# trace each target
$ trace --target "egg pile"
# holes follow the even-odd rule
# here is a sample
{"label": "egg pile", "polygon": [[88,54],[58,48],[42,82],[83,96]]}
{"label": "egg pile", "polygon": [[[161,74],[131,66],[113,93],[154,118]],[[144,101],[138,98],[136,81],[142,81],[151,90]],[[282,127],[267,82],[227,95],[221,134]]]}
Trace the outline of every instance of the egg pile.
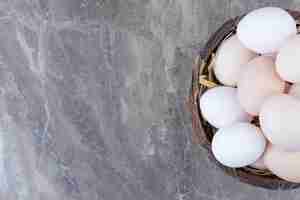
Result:
{"label": "egg pile", "polygon": [[[234,168],[250,166],[260,169],[268,169],[281,178],[293,182],[300,183],[300,37],[297,33],[296,20],[284,9],[273,7],[266,7],[252,11],[242,18],[238,24],[236,32],[222,43],[215,54],[214,71],[216,77],[223,86],[219,86],[209,89],[199,98],[200,110],[205,120],[218,129],[212,140],[212,151],[216,159],[223,165]],[[259,123],[252,123],[258,119]]]}

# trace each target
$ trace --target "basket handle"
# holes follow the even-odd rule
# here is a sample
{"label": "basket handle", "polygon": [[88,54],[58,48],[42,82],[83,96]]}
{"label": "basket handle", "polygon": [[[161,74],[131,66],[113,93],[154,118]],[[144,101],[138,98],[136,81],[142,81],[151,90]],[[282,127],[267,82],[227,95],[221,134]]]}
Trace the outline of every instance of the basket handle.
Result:
{"label": "basket handle", "polygon": [[199,69],[202,61],[200,57],[201,56],[197,56],[194,62],[192,70],[192,78],[189,96],[186,102],[187,106],[190,111],[192,115],[192,139],[193,143],[198,144],[205,145],[209,144],[209,142],[205,134],[201,124],[200,117],[200,111],[198,105],[199,83],[198,85]]}

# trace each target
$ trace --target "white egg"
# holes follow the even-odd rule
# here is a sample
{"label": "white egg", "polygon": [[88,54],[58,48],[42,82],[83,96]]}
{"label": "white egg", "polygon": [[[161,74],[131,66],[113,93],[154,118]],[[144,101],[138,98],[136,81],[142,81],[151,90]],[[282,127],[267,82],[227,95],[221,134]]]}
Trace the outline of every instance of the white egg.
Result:
{"label": "white egg", "polygon": [[281,8],[273,7],[267,7],[263,8],[257,9],[249,13],[244,17],[241,20],[238,24],[237,29],[237,35],[240,41],[248,48],[258,53],[264,54],[269,53],[277,52],[280,47],[284,44],[285,40],[291,36],[296,35],[297,31],[296,27],[296,23],[292,16],[288,12]]}
{"label": "white egg", "polygon": [[300,49],[300,35],[296,35],[296,36],[289,38],[285,44],[280,48],[278,55],[276,59],[276,70],[280,77],[285,80],[293,83],[300,82],[300,69],[299,65]]}
{"label": "white egg", "polygon": [[266,100],[262,106],[261,111],[259,115],[260,124],[264,134],[269,141],[273,144],[285,150],[292,151],[300,151],[300,125],[299,121],[300,111],[300,101],[295,97],[285,94],[277,95],[271,97]]}
{"label": "white egg", "polygon": [[247,122],[251,120],[251,116],[244,111],[238,101],[237,96],[237,88],[225,87],[221,86],[210,89],[203,94],[200,98],[200,109],[203,116],[210,124],[218,128],[230,125],[236,122]]}
{"label": "white egg", "polygon": [[222,44],[218,49],[216,56],[214,70],[216,76],[219,81],[225,85],[234,86],[236,85],[241,72],[246,65],[245,64],[258,55],[252,51],[244,47],[238,39],[236,35],[233,35],[222,43]]}
{"label": "white egg", "polygon": [[243,167],[251,164],[258,160],[264,152],[266,145],[266,140],[261,132],[261,130],[255,126],[249,123],[238,123],[219,129],[213,138],[212,143],[212,151],[216,159],[222,164],[226,166],[235,168],[239,167]]}

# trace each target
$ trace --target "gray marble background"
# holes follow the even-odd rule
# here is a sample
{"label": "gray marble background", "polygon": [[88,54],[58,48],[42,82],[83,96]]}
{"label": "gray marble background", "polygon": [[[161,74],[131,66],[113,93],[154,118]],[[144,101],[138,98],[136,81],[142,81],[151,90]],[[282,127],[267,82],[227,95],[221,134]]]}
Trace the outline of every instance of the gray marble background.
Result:
{"label": "gray marble background", "polygon": [[0,199],[7,200],[179,200],[278,200],[283,199],[300,200],[300,190],[284,191],[270,191],[242,184],[224,175],[207,159],[205,151],[190,142],[191,129],[190,116],[186,111],[184,104],[191,78],[191,63],[197,51],[224,20],[252,9],[268,5],[275,5],[287,8],[300,9],[300,0],[263,0],[134,0],[0,0]]}

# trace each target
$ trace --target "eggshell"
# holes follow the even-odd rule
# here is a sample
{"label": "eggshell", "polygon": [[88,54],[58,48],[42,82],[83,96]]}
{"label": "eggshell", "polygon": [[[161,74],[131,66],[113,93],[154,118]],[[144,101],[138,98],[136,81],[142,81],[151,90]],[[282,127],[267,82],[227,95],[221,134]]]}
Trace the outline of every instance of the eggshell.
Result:
{"label": "eggshell", "polygon": [[290,89],[289,91],[289,95],[293,96],[300,100],[300,83],[296,84],[293,84]]}
{"label": "eggshell", "polygon": [[240,105],[237,98],[237,88],[225,87],[221,86],[210,89],[203,94],[200,98],[200,106],[201,112],[204,118],[212,125],[218,128],[226,126],[236,122],[247,122],[251,120],[251,116],[244,111]]}
{"label": "eggshell", "polygon": [[296,27],[296,23],[292,16],[288,12],[283,9],[275,7],[267,7],[254,10],[241,19],[237,27],[237,35],[240,41],[248,48],[258,53],[262,54],[276,52],[283,44],[287,38],[291,36],[296,35],[297,31]]}
{"label": "eggshell", "polygon": [[216,159],[225,166],[237,168],[238,167],[243,167],[253,163],[263,154],[266,145],[266,141],[264,137],[259,128],[249,123],[234,123],[236,124],[219,129],[214,136],[212,142],[212,151]]}
{"label": "eggshell", "polygon": [[234,86],[237,84],[238,77],[240,76],[240,71],[244,69],[243,68],[247,62],[248,62],[252,59],[257,56],[257,54],[245,48],[238,39],[236,35],[233,35],[222,43],[222,44],[218,49],[216,56],[215,64],[214,69],[215,74],[218,80],[225,85]]}
{"label": "eggshell", "polygon": [[279,95],[273,96],[266,100],[262,107],[261,111],[259,115],[260,124],[264,134],[271,143],[277,146],[286,150],[293,151],[300,151],[300,125],[299,121],[300,107],[300,101],[296,98],[286,94]]}
{"label": "eggshell", "polygon": [[281,150],[281,149],[274,145],[268,145],[266,152],[264,156],[264,162],[268,169],[274,173],[276,175],[281,178],[291,182],[300,183],[300,152],[289,152]]}
{"label": "eggshell", "polygon": [[279,51],[278,55],[276,59],[276,70],[281,78],[287,81],[292,82],[300,82],[300,69],[299,65],[300,51],[300,36],[296,35],[288,40]]}
{"label": "eggshell", "polygon": [[285,84],[284,81],[279,78],[275,71],[274,62],[272,58],[266,57],[261,56],[256,58],[249,62],[242,73],[238,82],[238,97],[241,104],[244,109],[249,113],[253,115],[258,115],[260,110],[261,106],[266,99],[270,96],[278,94],[283,93]]}

